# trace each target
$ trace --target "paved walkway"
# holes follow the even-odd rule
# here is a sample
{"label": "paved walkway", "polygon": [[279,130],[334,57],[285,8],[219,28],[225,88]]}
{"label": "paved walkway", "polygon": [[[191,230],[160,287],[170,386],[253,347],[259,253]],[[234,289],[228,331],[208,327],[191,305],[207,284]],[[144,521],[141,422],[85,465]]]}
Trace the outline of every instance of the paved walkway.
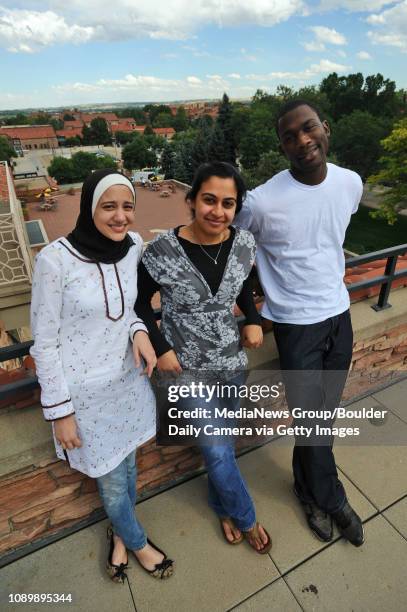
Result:
{"label": "paved walkway", "polygon": [[[407,609],[407,402],[407,383],[406,379],[349,407],[385,406],[390,410],[386,426],[394,435],[399,445],[376,446],[336,445],[336,460],[350,501],[365,523],[366,543],[357,550],[336,533],[333,542],[327,545],[318,541],[308,530],[301,510],[293,494],[290,462],[291,448],[280,440],[240,457],[239,462],[254,497],[259,518],[273,535],[274,544],[269,556],[256,555],[245,542],[235,547],[225,545],[216,520],[207,507],[205,499],[205,476],[198,477],[141,503],[137,512],[152,539],[176,559],[176,574],[170,580],[161,582],[150,577],[133,560],[128,571],[128,583],[122,586],[111,583],[104,573],[106,521],[70,536],[0,570],[0,610],[62,610],[113,612],[221,612],[232,610],[249,612],[310,610],[335,611],[401,612]],[[72,604],[9,604],[9,593],[72,593]],[[377,444],[379,427],[368,424],[371,429],[371,440]]]}

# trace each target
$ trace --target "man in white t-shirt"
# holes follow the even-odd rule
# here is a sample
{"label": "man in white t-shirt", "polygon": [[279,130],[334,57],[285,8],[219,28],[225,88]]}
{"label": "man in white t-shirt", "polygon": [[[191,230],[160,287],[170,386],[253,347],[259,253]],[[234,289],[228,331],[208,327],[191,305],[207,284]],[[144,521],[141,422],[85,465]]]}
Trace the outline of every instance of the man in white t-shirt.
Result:
{"label": "man in white t-shirt", "polygon": [[[290,169],[280,172],[264,184],[249,192],[237,220],[239,225],[252,231],[257,241],[257,270],[266,297],[262,315],[272,321],[282,370],[286,372],[286,391],[289,408],[300,407],[304,417],[294,420],[297,425],[309,425],[308,410],[333,408],[339,404],[351,360],[353,339],[349,308],[349,297],[343,280],[345,268],[342,244],[351,216],[357,210],[362,194],[362,181],[356,173],[326,162],[330,131],[327,122],[322,120],[318,110],[306,101],[297,99],[285,103],[275,124],[281,148],[290,163]],[[333,438],[306,440],[297,435],[293,456],[294,490],[304,508],[309,526],[321,540],[332,540],[332,520],[336,523],[343,536],[357,547],[364,542],[363,524],[349,504],[342,484],[339,480],[332,448]],[[332,422],[319,422],[320,426],[332,426]],[[314,428],[317,422],[310,420]]]}

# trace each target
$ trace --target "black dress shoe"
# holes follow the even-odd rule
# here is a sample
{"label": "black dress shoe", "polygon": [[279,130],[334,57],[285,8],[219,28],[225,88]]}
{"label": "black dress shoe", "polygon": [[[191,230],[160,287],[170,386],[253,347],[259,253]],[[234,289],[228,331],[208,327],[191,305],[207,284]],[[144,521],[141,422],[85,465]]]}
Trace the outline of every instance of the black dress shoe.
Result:
{"label": "black dress shoe", "polygon": [[342,536],[355,546],[361,546],[364,541],[364,530],[362,522],[360,518],[352,508],[347,500],[342,509],[332,514],[332,517],[336,524]]}
{"label": "black dress shoe", "polygon": [[332,519],[330,515],[319,508],[315,503],[302,501],[295,489],[293,490],[299,500],[305,512],[308,525],[316,537],[323,542],[328,542],[332,540],[333,536],[333,528]]}

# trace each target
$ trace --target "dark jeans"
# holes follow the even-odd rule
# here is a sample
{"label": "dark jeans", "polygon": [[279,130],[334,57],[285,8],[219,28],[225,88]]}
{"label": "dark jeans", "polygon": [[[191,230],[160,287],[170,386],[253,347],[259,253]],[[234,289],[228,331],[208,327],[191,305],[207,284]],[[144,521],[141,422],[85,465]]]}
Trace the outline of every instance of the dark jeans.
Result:
{"label": "dark jeans", "polygon": [[[281,369],[288,372],[296,371],[295,375],[287,374],[286,395],[289,409],[300,407],[305,410],[332,409],[339,405],[352,357],[353,334],[349,309],[343,313],[318,323],[306,325],[278,323],[272,323],[280,358]],[[305,502],[313,502],[324,511],[331,513],[341,509],[346,499],[344,488],[339,480],[332,448],[333,438],[325,439],[321,445],[316,440],[311,444],[304,444],[304,439],[297,438],[293,453],[293,467],[295,487],[298,496]],[[294,421],[294,425],[310,424],[303,421]],[[328,426],[332,423],[318,421],[321,425]]]}

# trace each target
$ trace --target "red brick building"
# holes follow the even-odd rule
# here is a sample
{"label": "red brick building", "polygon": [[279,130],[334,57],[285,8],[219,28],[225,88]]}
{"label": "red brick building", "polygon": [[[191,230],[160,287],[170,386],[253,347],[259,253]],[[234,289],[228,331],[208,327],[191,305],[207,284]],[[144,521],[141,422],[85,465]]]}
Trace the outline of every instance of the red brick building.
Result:
{"label": "red brick building", "polygon": [[11,146],[15,149],[17,153],[21,153],[25,150],[46,149],[52,149],[58,147],[58,142],[56,133],[52,125],[23,125],[21,126],[6,126],[0,127],[0,136],[5,136],[9,141]]}

